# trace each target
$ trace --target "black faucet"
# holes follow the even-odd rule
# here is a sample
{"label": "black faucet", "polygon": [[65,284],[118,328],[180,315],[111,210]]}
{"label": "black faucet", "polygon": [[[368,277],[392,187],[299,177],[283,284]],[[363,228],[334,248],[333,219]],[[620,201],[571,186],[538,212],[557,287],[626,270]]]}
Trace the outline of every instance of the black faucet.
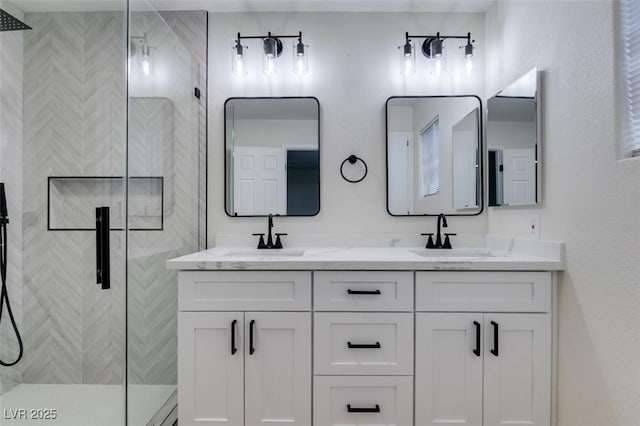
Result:
{"label": "black faucet", "polygon": [[441,237],[441,226],[445,228],[449,227],[448,226],[447,221],[445,215],[442,213],[438,215],[437,224],[437,233],[436,237],[435,248],[443,248],[443,245]]}
{"label": "black faucet", "polygon": [[268,214],[268,237],[267,242],[266,244],[267,248],[273,247],[272,230],[273,226],[273,218],[272,214]]}
{"label": "black faucet", "polygon": [[264,237],[265,233],[255,233],[252,235],[260,237],[257,248],[260,249],[282,249],[283,247],[280,236],[286,236],[286,233],[275,233],[276,237],[275,244],[273,241],[272,230],[273,226],[273,215],[269,213],[268,218],[268,226],[267,241],[265,244]]}
{"label": "black faucet", "polygon": [[449,237],[457,234],[452,233],[445,233],[445,238],[443,243],[442,239],[441,228],[447,228],[448,226],[446,216],[442,213],[438,215],[437,224],[437,231],[435,244],[433,241],[433,233],[425,233],[421,234],[429,237],[425,248],[432,249],[430,248],[437,249],[443,248],[446,249],[451,249],[452,247]]}

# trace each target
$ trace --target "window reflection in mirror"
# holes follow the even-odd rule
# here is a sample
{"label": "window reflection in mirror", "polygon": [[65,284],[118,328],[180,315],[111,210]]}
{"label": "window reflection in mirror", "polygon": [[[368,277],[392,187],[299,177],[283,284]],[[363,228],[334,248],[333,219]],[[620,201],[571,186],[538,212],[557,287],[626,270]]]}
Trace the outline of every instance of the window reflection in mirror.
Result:
{"label": "window reflection in mirror", "polygon": [[533,69],[488,100],[487,105],[488,116],[487,125],[488,173],[488,198],[489,206],[525,206],[534,205],[540,202],[541,187],[540,182],[540,151],[538,74],[537,69]]}
{"label": "window reflection in mirror", "polygon": [[291,98],[229,98],[225,103],[225,210],[229,216],[261,216],[271,214],[285,216],[311,216],[319,213],[320,203],[319,139],[319,103],[316,98],[306,97]]}
{"label": "window reflection in mirror", "polygon": [[481,102],[477,96],[426,96],[422,97],[392,97],[387,100],[387,210],[392,215],[402,216],[411,215],[435,215],[442,213],[449,215],[476,215],[482,211],[481,166]]}

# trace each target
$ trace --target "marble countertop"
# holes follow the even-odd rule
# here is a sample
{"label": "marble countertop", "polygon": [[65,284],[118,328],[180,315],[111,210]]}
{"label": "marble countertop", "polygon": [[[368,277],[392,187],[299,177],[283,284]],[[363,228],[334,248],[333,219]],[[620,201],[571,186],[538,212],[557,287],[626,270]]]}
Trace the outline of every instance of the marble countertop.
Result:
{"label": "marble countertop", "polygon": [[483,236],[483,238],[470,239],[471,244],[450,250],[428,250],[418,246],[342,246],[338,247],[326,246],[299,246],[287,247],[282,250],[259,250],[245,246],[227,246],[215,248],[169,260],[167,264],[168,269],[189,270],[458,270],[547,271],[564,269],[564,243],[491,236]]}

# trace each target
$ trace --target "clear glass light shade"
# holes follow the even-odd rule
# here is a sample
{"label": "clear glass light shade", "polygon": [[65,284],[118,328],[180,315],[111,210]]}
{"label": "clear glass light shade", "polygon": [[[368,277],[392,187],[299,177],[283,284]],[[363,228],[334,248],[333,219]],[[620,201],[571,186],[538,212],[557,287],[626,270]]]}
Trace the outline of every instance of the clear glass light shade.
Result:
{"label": "clear glass light shade", "polygon": [[475,47],[469,42],[466,46],[462,46],[464,53],[464,70],[462,73],[462,75],[469,77],[477,71],[474,66],[473,59]]}
{"label": "clear glass light shade", "polygon": [[437,40],[433,40],[431,44],[431,57],[429,58],[430,68],[430,72],[432,76],[438,77],[442,75],[446,72],[446,52],[444,44],[444,40],[441,39]]}
{"label": "clear glass light shade", "polygon": [[238,76],[243,76],[247,74],[246,61],[247,46],[235,44],[231,49],[231,53],[232,73]]}
{"label": "clear glass light shade", "polygon": [[143,55],[141,59],[141,67],[143,72],[146,77],[150,76],[151,72],[151,60],[149,55]]}
{"label": "clear glass light shade", "polygon": [[293,70],[295,74],[299,75],[303,75],[308,73],[309,68],[308,64],[309,54],[309,46],[302,43],[298,41],[293,44]]}
{"label": "clear glass light shade", "polygon": [[406,76],[410,75],[415,73],[416,66],[415,43],[408,41],[403,45],[398,47],[401,53],[401,73]]}
{"label": "clear glass light shade", "polygon": [[464,74],[467,76],[471,76],[474,72],[473,61],[471,56],[465,58],[465,70]]}
{"label": "clear glass light shade", "polygon": [[263,72],[268,76],[270,76],[278,73],[278,50],[277,39],[273,38],[264,38],[263,41]]}

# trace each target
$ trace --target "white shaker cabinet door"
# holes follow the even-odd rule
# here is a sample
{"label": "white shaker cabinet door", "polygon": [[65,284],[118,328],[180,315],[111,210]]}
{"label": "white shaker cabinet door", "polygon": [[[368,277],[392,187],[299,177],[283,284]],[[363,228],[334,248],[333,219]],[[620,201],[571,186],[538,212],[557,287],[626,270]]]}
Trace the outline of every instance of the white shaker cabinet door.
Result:
{"label": "white shaker cabinet door", "polygon": [[417,313],[416,318],[416,340],[415,405],[416,425],[425,426],[461,425],[472,426],[482,426],[483,349],[482,344],[482,328],[483,314],[447,313]]}
{"label": "white shaker cabinet door", "polygon": [[180,426],[204,425],[227,426],[244,426],[244,386],[243,371],[244,357],[242,333],[243,334],[244,314],[240,312],[180,312],[178,318],[178,344],[179,420]]}
{"label": "white shaker cabinet door", "polygon": [[550,426],[551,358],[551,324],[550,315],[542,314],[513,314],[485,314],[484,323],[485,336],[484,367],[484,426],[526,425],[533,426]]}
{"label": "white shaker cabinet door", "polygon": [[309,426],[311,422],[311,313],[246,312],[245,320],[245,426],[270,425],[268,426]]}

